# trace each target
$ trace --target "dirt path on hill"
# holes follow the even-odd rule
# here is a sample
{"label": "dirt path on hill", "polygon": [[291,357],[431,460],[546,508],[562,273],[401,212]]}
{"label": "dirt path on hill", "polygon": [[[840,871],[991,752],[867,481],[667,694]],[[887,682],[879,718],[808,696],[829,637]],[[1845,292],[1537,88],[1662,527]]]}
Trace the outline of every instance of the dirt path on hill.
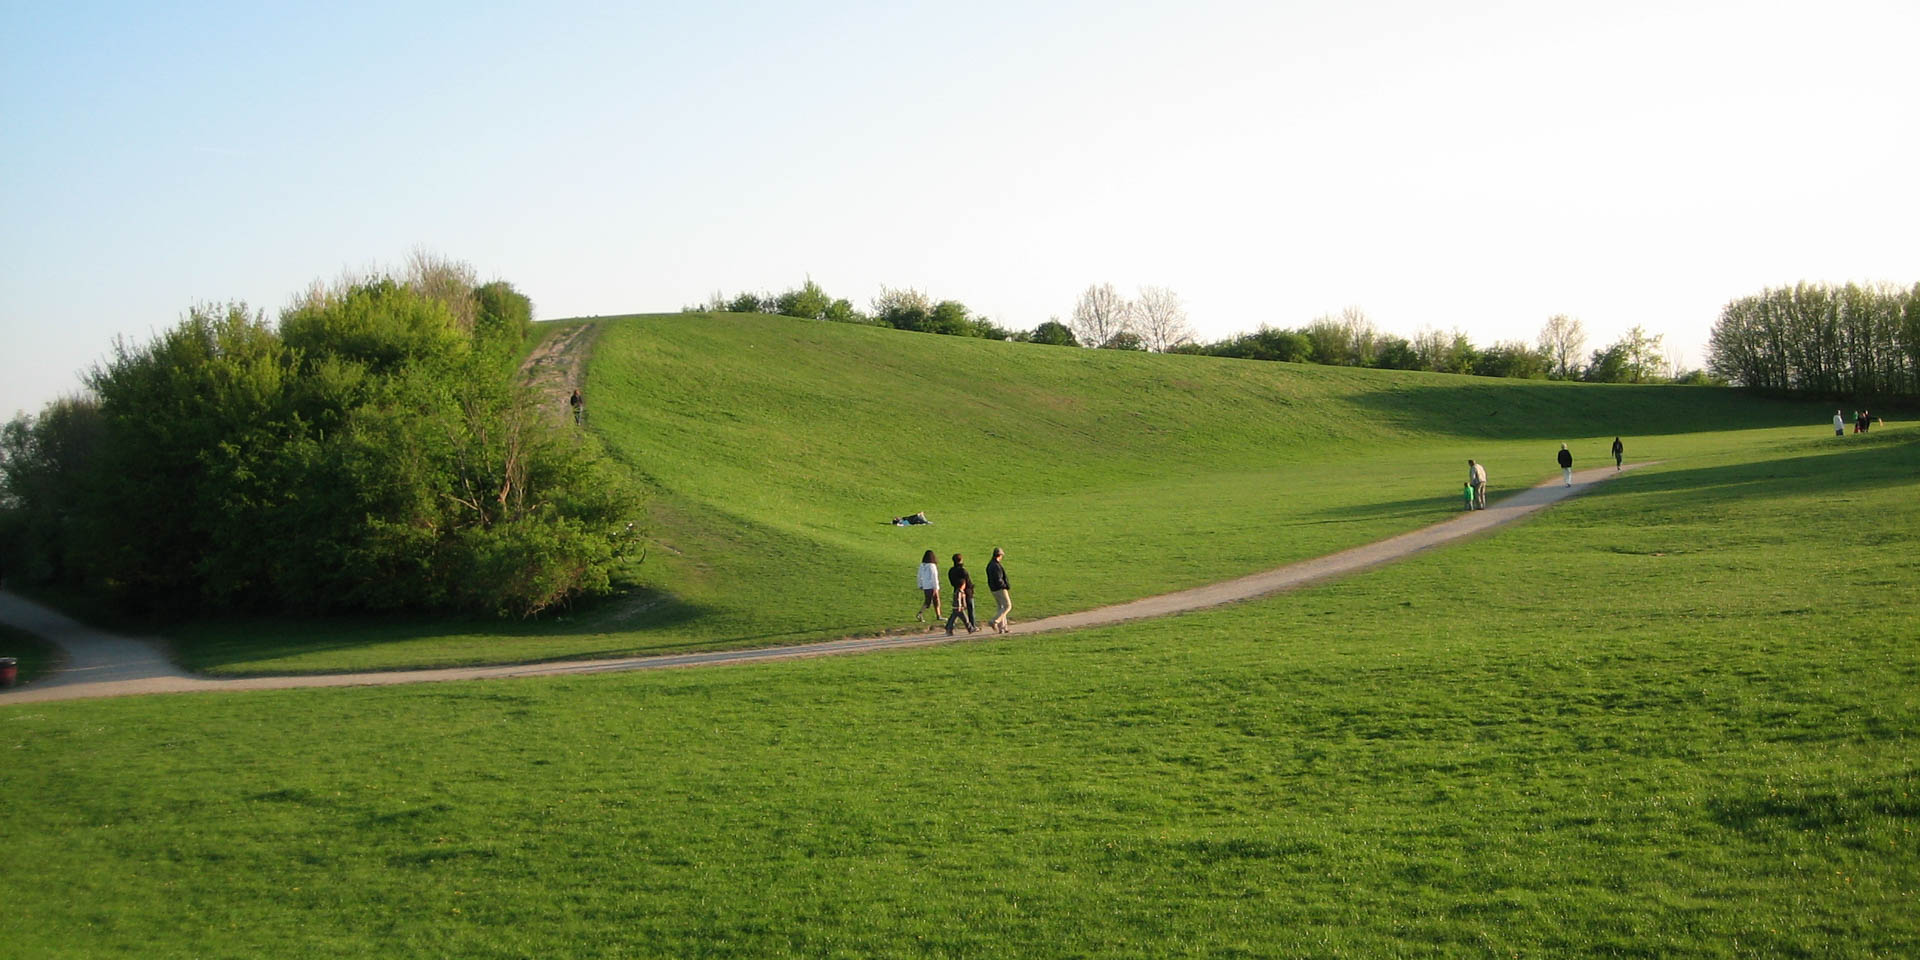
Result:
{"label": "dirt path on hill", "polygon": [[560,328],[545,338],[522,363],[521,369],[528,383],[543,395],[543,407],[560,416],[571,416],[567,402],[573,390],[583,388],[585,362],[600,331],[600,323],[586,322]]}
{"label": "dirt path on hill", "polygon": [[[186,674],[161,655],[158,643],[101,632],[18,596],[0,591],[0,621],[20,627],[62,647],[69,657],[64,667],[34,683],[0,692],[0,705],[143,694],[402,684],[439,681],[583,674],[779,660],[935,645],[970,639],[966,634],[948,638],[943,632],[881,635],[771,648],[511,665],[320,675],[214,679]],[[1085,628],[1195,611],[1251,599],[1379,566],[1510,523],[1616,476],[1618,472],[1597,468],[1576,472],[1570,488],[1556,478],[1450,520],[1373,543],[1232,580],[1120,604],[1012,625],[1013,635]]]}

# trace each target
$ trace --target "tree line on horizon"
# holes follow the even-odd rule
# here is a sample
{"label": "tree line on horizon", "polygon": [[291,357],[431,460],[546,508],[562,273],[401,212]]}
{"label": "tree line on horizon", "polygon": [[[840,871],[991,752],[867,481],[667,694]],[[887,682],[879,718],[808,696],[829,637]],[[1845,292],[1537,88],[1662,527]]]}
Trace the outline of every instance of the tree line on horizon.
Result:
{"label": "tree line on horizon", "polygon": [[1834,286],[1803,283],[1771,289],[1727,303],[1711,331],[1709,345],[1709,368],[1732,383],[1767,392],[1863,400],[1920,397],[1920,283],[1907,288],[1883,284]]}
{"label": "tree line on horizon", "polygon": [[716,291],[705,304],[683,307],[683,312],[763,313],[807,319],[863,324],[920,332],[1055,345],[1215,356],[1230,358],[1478,375],[1484,377],[1623,383],[1725,384],[1725,380],[1706,370],[1674,370],[1662,352],[1663,337],[1636,326],[1616,341],[1583,356],[1587,337],[1579,320],[1562,314],[1548,318],[1534,343],[1514,339],[1479,348],[1461,331],[1421,330],[1411,339],[1380,331],[1359,307],[1348,307],[1336,315],[1323,315],[1296,329],[1267,326],[1212,342],[1197,341],[1177,293],[1162,287],[1143,287],[1133,299],[1122,296],[1111,284],[1090,285],[1081,295],[1066,323],[1055,315],[1031,330],[1010,330],[970,311],[960,300],[935,300],[921,291],[883,287],[866,312],[844,298],[833,298],[809,277],[802,286],[778,294],[743,292],[730,298]]}
{"label": "tree line on horizon", "polygon": [[19,415],[0,429],[0,559],[10,580],[104,596],[133,614],[169,616],[233,612],[315,613],[423,610],[523,617],[579,596],[607,591],[613,569],[633,544],[637,496],[586,433],[566,426],[521,378],[517,362],[532,329],[532,302],[506,282],[477,283],[471,268],[417,253],[404,274],[349,278],[299,294],[274,324],[242,303],[193,307],[178,324],[146,343],[115,342],[110,357],[85,374],[86,392],[50,402],[38,416]]}

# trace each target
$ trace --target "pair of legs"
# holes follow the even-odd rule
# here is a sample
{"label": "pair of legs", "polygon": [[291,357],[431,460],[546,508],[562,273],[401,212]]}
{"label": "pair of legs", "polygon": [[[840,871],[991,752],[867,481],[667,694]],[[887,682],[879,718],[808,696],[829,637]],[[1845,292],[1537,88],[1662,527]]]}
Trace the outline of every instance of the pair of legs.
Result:
{"label": "pair of legs", "polygon": [[1572,471],[1572,467],[1563,467],[1563,478],[1566,486],[1571,486]]}
{"label": "pair of legs", "polygon": [[941,618],[941,608],[940,591],[936,588],[923,589],[923,604],[915,618],[917,622],[924,622],[926,610],[930,607],[933,611],[933,617],[936,622]]}
{"label": "pair of legs", "polygon": [[1486,505],[1486,498],[1485,483],[1480,481],[1473,482],[1474,506],[1475,509],[1485,509]]}
{"label": "pair of legs", "polygon": [[1010,590],[992,590],[998,608],[995,617],[989,622],[989,626],[994,628],[995,632],[1003,634],[1009,632],[1007,619],[1011,609]]}
{"label": "pair of legs", "polygon": [[947,635],[953,635],[956,620],[961,621],[969,633],[975,632],[977,628],[974,614],[972,593],[958,594],[954,598],[952,611],[947,620]]}

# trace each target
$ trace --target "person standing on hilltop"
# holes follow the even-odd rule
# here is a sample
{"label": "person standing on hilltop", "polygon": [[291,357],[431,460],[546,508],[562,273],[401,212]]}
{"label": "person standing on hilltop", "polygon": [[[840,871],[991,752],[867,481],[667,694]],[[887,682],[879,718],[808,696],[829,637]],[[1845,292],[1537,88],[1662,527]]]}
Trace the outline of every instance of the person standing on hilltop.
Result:
{"label": "person standing on hilltop", "polygon": [[1468,459],[1469,473],[1467,480],[1473,491],[1473,509],[1486,509],[1486,490],[1487,476],[1483,465],[1478,463],[1472,459]]}
{"label": "person standing on hilltop", "polygon": [[1616,471],[1622,470],[1624,449],[1622,441],[1620,437],[1616,437],[1611,448],[1611,452],[1616,460]]}
{"label": "person standing on hilltop", "polygon": [[988,586],[997,603],[997,614],[988,624],[999,634],[1009,633],[1007,619],[1011,609],[1010,591],[1007,576],[1002,562],[1004,555],[1002,548],[995,548],[986,572]]}
{"label": "person standing on hilltop", "polygon": [[916,622],[924,622],[926,610],[931,607],[933,611],[933,619],[937,623],[941,616],[941,591],[938,585],[939,574],[936,557],[933,551],[930,549],[925,551],[918,570],[918,585],[923,595],[923,603],[915,618]]}
{"label": "person standing on hilltop", "polygon": [[963,622],[970,634],[977,631],[973,610],[973,588],[970,575],[964,567],[962,555],[957,553],[952,556],[952,566],[948,572],[948,579],[954,590],[953,605],[947,621],[947,634],[952,637],[956,620]]}
{"label": "person standing on hilltop", "polygon": [[1565,486],[1570,487],[1572,474],[1572,456],[1566,443],[1562,442],[1557,458],[1558,462],[1562,469]]}

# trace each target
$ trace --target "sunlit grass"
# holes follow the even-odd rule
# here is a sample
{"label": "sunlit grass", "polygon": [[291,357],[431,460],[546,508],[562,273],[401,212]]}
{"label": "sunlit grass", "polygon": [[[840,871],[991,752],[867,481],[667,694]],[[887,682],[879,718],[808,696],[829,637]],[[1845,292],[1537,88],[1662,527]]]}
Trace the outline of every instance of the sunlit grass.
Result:
{"label": "sunlit grass", "polygon": [[[1819,413],[1714,389],[1539,383],[1001,343],[769,317],[674,315],[609,320],[595,350],[588,390],[593,427],[652,491],[652,547],[625,595],[533,623],[362,621],[200,623],[172,629],[189,666],[220,673],[270,673],[445,665],[768,645],[908,628],[920,601],[912,576],[923,551],[967,554],[978,569],[994,546],[1007,549],[1019,618],[1030,619],[1217,581],[1375,540],[1453,516],[1467,456],[1488,463],[1496,497],[1552,474],[1559,442],[1571,442],[1582,466],[1599,464],[1616,433],[1636,460],[1665,459],[1672,468],[1725,451],[1765,452],[1823,431]],[[889,517],[924,509],[934,527],[892,528]]]}
{"label": "sunlit grass", "polygon": [[1782,438],[1768,453],[1722,453],[1633,474],[1496,534],[1314,589],[1214,611],[1091,631],[836,659],[653,674],[0,707],[5,756],[0,881],[21,955],[937,957],[1395,956],[1906,957],[1919,946],[1920,647],[1920,444],[1896,432],[1840,446]]}

